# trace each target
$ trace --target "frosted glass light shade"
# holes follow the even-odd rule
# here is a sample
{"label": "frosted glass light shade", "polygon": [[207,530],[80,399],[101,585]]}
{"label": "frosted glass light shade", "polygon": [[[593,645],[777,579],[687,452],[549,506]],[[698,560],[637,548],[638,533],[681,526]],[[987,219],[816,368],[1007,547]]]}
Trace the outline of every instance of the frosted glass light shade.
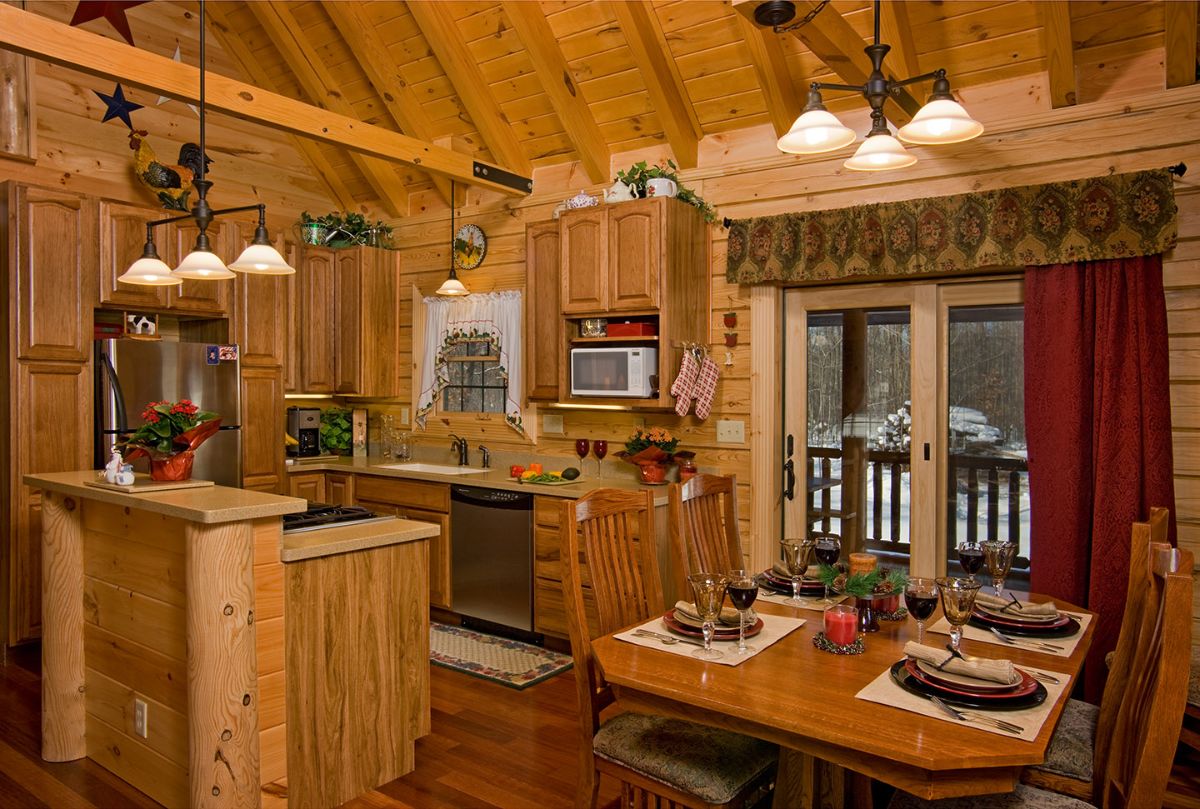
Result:
{"label": "frosted glass light shade", "polygon": [[851,144],[857,137],[855,131],[844,126],[834,115],[823,109],[813,109],[805,112],[797,119],[788,132],[778,139],[777,146],[781,152],[795,154],[816,154],[835,150]]}
{"label": "frosted glass light shade", "polygon": [[914,164],[918,159],[906,151],[901,143],[889,134],[880,133],[867,137],[853,156],[844,162],[844,167],[851,170],[868,171],[877,171],[902,168]]}
{"label": "frosted glass light shade", "polygon": [[251,274],[270,275],[286,275],[295,273],[295,269],[289,265],[278,251],[269,244],[250,244],[236,260],[228,265],[228,269]]}
{"label": "frosted glass light shade", "polygon": [[222,280],[231,279],[235,276],[216,255],[208,251],[200,250],[192,250],[172,273],[176,278],[194,280]]}
{"label": "frosted glass light shade", "polygon": [[962,106],[952,99],[936,99],[925,104],[908,124],[900,128],[898,132],[899,138],[909,143],[928,145],[948,144],[965,141],[979,136],[984,130],[984,126],[971,117]]}
{"label": "frosted glass light shade", "polygon": [[436,294],[447,296],[465,296],[470,294],[468,289],[457,278],[452,270],[450,275],[436,291]]}
{"label": "frosted glass light shade", "polygon": [[126,284],[154,286],[180,285],[183,279],[173,276],[170,267],[156,257],[142,257],[133,263],[117,280]]}

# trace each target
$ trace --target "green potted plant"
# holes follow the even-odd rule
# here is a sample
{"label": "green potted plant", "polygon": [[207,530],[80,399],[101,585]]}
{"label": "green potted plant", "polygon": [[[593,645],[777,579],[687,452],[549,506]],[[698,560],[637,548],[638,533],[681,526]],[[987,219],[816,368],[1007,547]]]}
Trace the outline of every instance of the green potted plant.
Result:
{"label": "green potted plant", "polygon": [[392,228],[380,220],[372,222],[359,212],[332,212],[319,217],[313,217],[306,211],[301,214],[300,225],[303,242],[310,244],[330,247],[336,249],[360,245],[391,248]]}
{"label": "green potted plant", "polygon": [[321,443],[325,450],[340,455],[350,454],[352,435],[351,410],[344,408],[326,408],[321,411],[320,424],[319,428]]}
{"label": "green potted plant", "polygon": [[679,181],[677,165],[669,158],[665,165],[661,163],[650,165],[645,161],[639,161],[625,170],[617,172],[616,179],[630,187],[636,197],[646,197],[647,182],[652,179],[661,178],[673,181],[677,187],[676,198],[699,209],[703,214],[707,222],[715,222],[716,213],[714,208]]}

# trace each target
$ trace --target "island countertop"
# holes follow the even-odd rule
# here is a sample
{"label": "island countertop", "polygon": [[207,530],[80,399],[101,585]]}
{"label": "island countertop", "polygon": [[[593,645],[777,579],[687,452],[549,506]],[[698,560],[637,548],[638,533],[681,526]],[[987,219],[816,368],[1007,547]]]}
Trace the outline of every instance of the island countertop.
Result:
{"label": "island countertop", "polygon": [[96,481],[99,472],[95,470],[24,475],[23,482],[32,487],[130,508],[143,510],[202,524],[214,524],[250,520],[306,511],[307,503],[302,499],[216,485],[212,486],[141,493],[128,493],[86,485],[88,481]]}
{"label": "island countertop", "polygon": [[437,524],[400,518],[390,518],[376,522],[325,527],[318,530],[289,533],[283,534],[280,558],[285,563],[356,551],[365,550],[437,536],[442,529]]}

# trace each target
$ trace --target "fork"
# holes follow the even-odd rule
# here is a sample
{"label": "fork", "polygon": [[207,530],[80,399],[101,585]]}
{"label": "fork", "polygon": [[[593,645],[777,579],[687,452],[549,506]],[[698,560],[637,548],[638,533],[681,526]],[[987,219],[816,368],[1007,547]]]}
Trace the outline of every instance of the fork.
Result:
{"label": "fork", "polygon": [[1010,636],[993,627],[989,629],[997,638],[1006,643],[1014,646],[1045,650],[1060,652],[1065,651],[1064,647],[1040,641],[1017,639]]}
{"label": "fork", "polygon": [[949,715],[964,723],[973,721],[988,724],[1006,732],[1018,735],[1025,731],[1021,726],[993,717],[972,712],[955,709],[936,696],[931,695],[929,699],[939,708]]}
{"label": "fork", "polygon": [[703,647],[703,643],[694,640],[683,638],[679,638],[672,636],[659,633],[644,629],[637,629],[633,634],[639,637],[644,637],[656,639],[665,645],[673,645],[677,643],[681,643]]}

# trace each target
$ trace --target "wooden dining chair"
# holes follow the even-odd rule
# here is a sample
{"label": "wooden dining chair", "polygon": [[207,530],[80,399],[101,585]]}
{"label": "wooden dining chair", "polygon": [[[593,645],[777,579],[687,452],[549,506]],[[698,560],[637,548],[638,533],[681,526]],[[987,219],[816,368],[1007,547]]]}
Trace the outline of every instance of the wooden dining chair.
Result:
{"label": "wooden dining chair", "polygon": [[1163,806],[1188,690],[1192,597],[1192,553],[1157,544],[1151,552],[1151,581],[1138,632],[1137,657],[1113,725],[1111,744],[1091,802],[1020,783],[1012,793],[929,801],[898,791],[889,809],[1088,809],[1137,809]]}
{"label": "wooden dining chair", "polygon": [[672,558],[681,593],[687,593],[686,577],[689,573],[702,572],[718,573],[745,567],[740,543],[735,476],[698,475],[683,483],[672,483],[668,489],[668,518]]}
{"label": "wooden dining chair", "polygon": [[577,806],[589,809],[596,804],[601,773],[620,781],[623,807],[747,807],[766,795],[772,786],[778,757],[778,747],[757,739],[700,724],[653,715],[621,712],[601,723],[601,712],[615,700],[593,656],[592,639],[662,615],[664,608],[657,557],[652,493],[598,489],[576,500],[564,501],[560,538],[563,592],[576,679],[581,737]]}

